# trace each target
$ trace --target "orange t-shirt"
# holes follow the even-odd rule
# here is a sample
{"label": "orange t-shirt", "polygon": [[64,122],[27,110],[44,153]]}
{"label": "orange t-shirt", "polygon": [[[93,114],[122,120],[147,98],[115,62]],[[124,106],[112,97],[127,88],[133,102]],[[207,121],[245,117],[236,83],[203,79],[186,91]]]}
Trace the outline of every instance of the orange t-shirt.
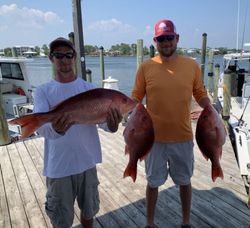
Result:
{"label": "orange t-shirt", "polygon": [[192,95],[198,103],[202,97],[208,96],[202,80],[200,68],[196,61],[190,58],[182,56],[177,56],[177,58],[168,62],[169,61],[162,61],[160,57],[156,56],[151,59],[144,62],[139,66],[136,76],[134,87],[132,93],[133,98],[141,102],[146,95],[146,101],[147,109],[153,121],[155,132],[155,142],[172,143],[185,141],[194,139],[191,126],[190,114]]}

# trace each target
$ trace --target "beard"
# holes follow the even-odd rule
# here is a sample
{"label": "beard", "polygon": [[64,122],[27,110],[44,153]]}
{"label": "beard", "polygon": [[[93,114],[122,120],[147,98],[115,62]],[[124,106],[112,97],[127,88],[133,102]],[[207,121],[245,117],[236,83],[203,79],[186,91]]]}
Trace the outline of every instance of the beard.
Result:
{"label": "beard", "polygon": [[161,56],[168,58],[172,56],[176,51],[177,48],[177,44],[174,45],[165,47],[159,47],[158,45],[158,50]]}

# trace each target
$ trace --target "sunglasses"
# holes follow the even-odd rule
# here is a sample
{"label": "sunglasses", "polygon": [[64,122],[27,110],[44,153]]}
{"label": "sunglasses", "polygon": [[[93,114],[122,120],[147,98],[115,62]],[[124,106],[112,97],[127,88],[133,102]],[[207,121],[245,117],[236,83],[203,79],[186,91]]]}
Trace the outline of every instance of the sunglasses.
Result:
{"label": "sunglasses", "polygon": [[165,41],[173,41],[174,40],[176,36],[174,35],[163,35],[165,36],[160,36],[155,38],[155,40],[159,43],[161,43]]}
{"label": "sunglasses", "polygon": [[73,52],[63,53],[55,52],[51,54],[53,56],[58,59],[63,59],[65,57],[68,59],[72,59],[74,57],[74,53]]}

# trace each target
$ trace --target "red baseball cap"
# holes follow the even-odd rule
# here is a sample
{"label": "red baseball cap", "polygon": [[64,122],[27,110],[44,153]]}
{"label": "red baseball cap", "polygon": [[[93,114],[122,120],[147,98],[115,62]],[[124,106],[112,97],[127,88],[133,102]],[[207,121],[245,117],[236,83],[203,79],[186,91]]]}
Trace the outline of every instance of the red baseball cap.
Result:
{"label": "red baseball cap", "polygon": [[155,36],[153,37],[158,37],[164,35],[176,35],[177,33],[176,34],[176,29],[174,23],[170,20],[162,20],[158,21],[155,25]]}

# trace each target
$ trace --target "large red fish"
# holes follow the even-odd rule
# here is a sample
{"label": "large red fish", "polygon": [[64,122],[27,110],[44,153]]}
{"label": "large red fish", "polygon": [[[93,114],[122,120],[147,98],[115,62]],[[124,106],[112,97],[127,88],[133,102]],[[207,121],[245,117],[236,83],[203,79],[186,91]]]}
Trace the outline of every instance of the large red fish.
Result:
{"label": "large red fish", "polygon": [[19,117],[12,120],[8,123],[22,126],[21,127],[21,140],[29,136],[40,127],[47,122],[51,122],[54,118],[62,113],[66,112],[71,113],[72,118],[72,122],[79,124],[96,124],[105,122],[108,110],[110,107],[118,109],[122,115],[127,113],[133,110],[137,103],[131,99],[124,94],[116,90],[100,88],[96,88],[79,94],[69,98],[62,102],[50,111],[43,113],[36,113]]}
{"label": "large red fish", "polygon": [[202,153],[207,160],[210,159],[212,166],[212,173],[211,175],[214,182],[217,177],[221,177],[223,180],[223,172],[220,163],[220,159],[222,155],[222,147],[225,142],[226,136],[226,131],[221,119],[218,113],[212,105],[207,105],[202,112],[198,120],[196,128],[196,140],[199,147]]}
{"label": "large red fish", "polygon": [[151,149],[154,142],[154,131],[152,119],[143,105],[139,103],[133,111],[129,119],[126,127],[123,132],[124,138],[126,144],[125,149],[125,154],[129,154],[129,162],[124,172],[124,177],[131,176],[134,182],[135,182],[137,174],[137,161],[145,158],[147,154]]}

